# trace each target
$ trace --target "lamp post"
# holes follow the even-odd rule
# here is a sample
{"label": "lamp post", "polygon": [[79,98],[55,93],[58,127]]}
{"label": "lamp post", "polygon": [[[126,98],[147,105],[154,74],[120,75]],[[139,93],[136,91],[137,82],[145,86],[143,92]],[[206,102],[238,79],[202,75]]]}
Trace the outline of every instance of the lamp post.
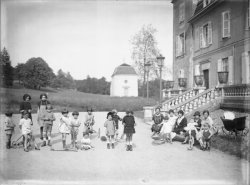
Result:
{"label": "lamp post", "polygon": [[160,54],[157,58],[157,62],[160,72],[160,103],[161,105],[162,97],[162,68],[164,65],[164,61],[165,57],[164,57]]}
{"label": "lamp post", "polygon": [[145,64],[145,69],[147,76],[147,100],[149,97],[149,72],[151,64],[152,63],[148,62],[146,63]]}

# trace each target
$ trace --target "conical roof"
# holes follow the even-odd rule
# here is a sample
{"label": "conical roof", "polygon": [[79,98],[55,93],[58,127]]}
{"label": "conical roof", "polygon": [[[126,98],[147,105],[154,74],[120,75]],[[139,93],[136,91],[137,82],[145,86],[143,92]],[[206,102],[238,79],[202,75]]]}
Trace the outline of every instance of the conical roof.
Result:
{"label": "conical roof", "polygon": [[116,75],[137,75],[137,74],[134,68],[131,66],[125,63],[122,64],[116,68],[113,74],[112,73],[112,77]]}

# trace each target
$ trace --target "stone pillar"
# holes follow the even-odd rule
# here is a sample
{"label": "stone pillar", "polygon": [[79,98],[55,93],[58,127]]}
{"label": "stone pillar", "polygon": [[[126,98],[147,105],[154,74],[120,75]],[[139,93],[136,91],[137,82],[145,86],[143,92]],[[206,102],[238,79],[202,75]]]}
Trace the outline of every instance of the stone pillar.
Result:
{"label": "stone pillar", "polygon": [[242,52],[242,62],[241,60],[242,64],[242,84],[245,84],[250,83],[249,76],[250,75],[249,72],[250,72],[249,69],[249,56],[248,52],[244,52],[243,54]]}
{"label": "stone pillar", "polygon": [[143,107],[144,111],[144,122],[148,122],[152,121],[153,114],[154,108],[155,107],[149,106],[145,106],[147,107]]}

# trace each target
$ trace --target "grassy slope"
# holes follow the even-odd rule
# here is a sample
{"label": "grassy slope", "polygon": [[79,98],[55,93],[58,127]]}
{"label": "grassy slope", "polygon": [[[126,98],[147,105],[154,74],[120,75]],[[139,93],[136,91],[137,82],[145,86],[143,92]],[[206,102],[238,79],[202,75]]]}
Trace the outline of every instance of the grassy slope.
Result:
{"label": "grassy slope", "polygon": [[0,88],[1,106],[1,112],[3,112],[7,109],[11,109],[15,112],[18,112],[20,103],[22,99],[23,94],[27,93],[31,95],[32,99],[32,108],[35,109],[37,108],[37,104],[39,101],[39,97],[41,93],[48,93],[49,100],[53,104],[55,111],[60,111],[63,107],[67,107],[70,111],[71,110],[85,111],[87,107],[92,107],[96,111],[109,111],[115,108],[119,111],[125,111],[129,109],[136,111],[138,110],[142,110],[143,106],[148,105],[154,105],[156,104],[155,100],[151,99],[147,100],[145,98],[135,97],[111,97],[107,95],[101,95],[85,93],[80,92],[72,90],[64,90],[46,89],[42,90],[22,89],[14,89]]}

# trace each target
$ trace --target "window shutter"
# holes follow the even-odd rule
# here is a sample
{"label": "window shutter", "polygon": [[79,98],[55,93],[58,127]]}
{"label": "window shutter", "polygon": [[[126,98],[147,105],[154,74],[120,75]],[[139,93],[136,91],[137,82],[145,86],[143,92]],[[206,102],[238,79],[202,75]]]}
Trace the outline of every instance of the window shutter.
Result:
{"label": "window shutter", "polygon": [[176,57],[180,56],[179,55],[179,45],[178,47],[179,43],[178,45],[179,40],[177,35],[176,37]]}
{"label": "window shutter", "polygon": [[219,59],[217,65],[217,72],[221,72],[222,70],[222,59]]}
{"label": "window shutter", "polygon": [[234,71],[233,60],[233,56],[229,56],[228,59],[228,68],[229,74],[228,79],[229,85],[232,85],[234,82]]}
{"label": "window shutter", "polygon": [[185,46],[186,42],[185,44],[186,38],[185,40],[186,35],[184,31],[184,33],[183,36],[184,34],[183,41],[183,53],[184,55],[186,48]]}
{"label": "window shutter", "polygon": [[250,73],[250,68],[249,64],[250,66],[249,58],[249,54],[248,52],[244,52],[243,54],[242,52],[242,84],[245,84],[250,83],[250,74],[249,71]]}
{"label": "window shutter", "polygon": [[248,13],[247,17],[248,23],[248,27],[250,27],[250,2],[248,0],[248,12],[246,13]]}
{"label": "window shutter", "polygon": [[212,24],[210,21],[208,24],[208,44],[212,44]]}
{"label": "window shutter", "polygon": [[194,42],[195,46],[195,50],[197,50],[201,47],[199,47],[200,43],[199,45],[200,40],[199,36],[200,38],[199,33],[199,27],[195,29],[195,41],[194,39],[195,43]]}
{"label": "window shutter", "polygon": [[200,48],[203,48],[204,47],[204,43],[203,32],[203,27],[200,27]]}
{"label": "window shutter", "polygon": [[178,44],[179,48],[178,46],[179,54],[180,57],[183,53],[183,45],[182,40],[179,34],[178,39]]}

